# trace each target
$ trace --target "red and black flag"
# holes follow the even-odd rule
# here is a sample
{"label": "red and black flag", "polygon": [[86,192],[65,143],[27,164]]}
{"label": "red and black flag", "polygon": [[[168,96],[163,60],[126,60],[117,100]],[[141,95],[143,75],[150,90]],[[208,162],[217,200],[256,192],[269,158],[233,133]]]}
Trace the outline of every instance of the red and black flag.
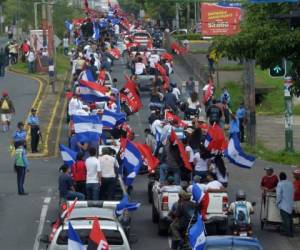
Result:
{"label": "red and black flag", "polygon": [[87,250],[109,250],[109,246],[104,234],[101,229],[100,226],[98,219],[99,218],[95,218],[93,221],[93,226],[90,233],[89,238]]}

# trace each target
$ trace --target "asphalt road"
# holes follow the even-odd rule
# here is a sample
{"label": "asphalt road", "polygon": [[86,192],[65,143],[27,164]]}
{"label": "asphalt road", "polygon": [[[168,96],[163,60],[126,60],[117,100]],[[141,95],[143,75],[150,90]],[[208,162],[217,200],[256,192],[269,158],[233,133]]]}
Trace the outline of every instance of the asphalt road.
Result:
{"label": "asphalt road", "polygon": [[[10,134],[0,133],[0,155],[1,159],[0,170],[0,237],[1,245],[0,249],[15,250],[45,249],[43,245],[38,245],[36,241],[39,233],[48,233],[50,229],[50,222],[56,218],[57,214],[58,199],[57,186],[58,168],[61,163],[61,159],[52,159],[30,160],[30,171],[27,175],[24,188],[29,192],[29,196],[18,196],[16,189],[16,177],[13,171],[13,165],[8,148]],[[295,238],[291,239],[281,236],[271,228],[264,231],[260,231],[259,213],[260,203],[259,180],[263,173],[263,167],[270,164],[257,160],[255,165],[250,171],[227,164],[230,175],[229,180],[230,184],[228,189],[231,200],[236,190],[242,188],[247,192],[248,200],[257,202],[253,219],[255,234],[262,243],[266,250],[280,249],[295,250],[300,248],[300,234],[299,229]],[[162,250],[169,249],[168,238],[157,236],[157,225],[151,222],[151,207],[147,200],[147,176],[139,176],[135,179],[132,199],[142,203],[141,208],[133,214],[132,233],[137,236],[138,242],[132,245],[132,250],[151,250],[155,249]],[[12,74],[7,74],[4,78],[0,78],[0,90],[7,89],[15,103],[17,112],[13,122],[13,127],[18,120],[22,120],[26,117],[37,90],[37,82]],[[143,141],[143,130],[147,126],[149,93],[142,91],[142,98],[144,109],[130,118],[130,123],[136,131],[137,140]],[[123,74],[127,71],[121,60],[113,69],[112,76],[117,78],[123,84]],[[174,78],[178,83],[188,78],[189,74],[184,67],[176,65]],[[283,170],[290,173],[291,169],[287,166],[272,165],[277,173]],[[60,139],[65,142],[66,134]]]}

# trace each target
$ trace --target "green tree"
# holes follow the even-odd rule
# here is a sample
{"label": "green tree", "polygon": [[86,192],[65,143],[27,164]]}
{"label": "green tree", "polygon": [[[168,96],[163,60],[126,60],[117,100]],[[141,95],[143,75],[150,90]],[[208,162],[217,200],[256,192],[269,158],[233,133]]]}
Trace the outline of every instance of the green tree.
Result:
{"label": "green tree", "polygon": [[219,37],[215,38],[212,45],[219,53],[232,59],[255,59],[257,64],[263,69],[269,68],[272,63],[281,59],[286,58],[292,61],[293,65],[291,74],[295,82],[292,92],[296,97],[300,95],[300,49],[296,49],[300,47],[300,27],[291,28],[288,21],[284,19],[278,19],[278,15],[287,15],[298,5],[285,3],[283,4],[246,4],[244,7],[246,13],[243,21],[241,25],[241,32],[236,35],[228,37]]}

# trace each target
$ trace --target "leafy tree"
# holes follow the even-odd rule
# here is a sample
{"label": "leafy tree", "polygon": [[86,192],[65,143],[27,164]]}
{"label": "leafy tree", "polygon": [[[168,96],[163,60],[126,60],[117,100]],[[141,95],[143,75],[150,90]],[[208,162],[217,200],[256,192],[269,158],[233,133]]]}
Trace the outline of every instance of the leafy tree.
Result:
{"label": "leafy tree", "polygon": [[218,37],[214,39],[212,46],[215,49],[224,56],[227,56],[231,59],[255,59],[257,64],[263,69],[269,68],[274,62],[279,61],[283,58],[290,60],[293,64],[292,69],[290,73],[293,78],[295,83],[292,92],[295,96],[300,96],[300,50],[298,49],[300,46],[300,27],[292,29],[289,24],[288,20],[284,19],[278,19],[278,14],[285,15],[289,14],[291,10],[295,9],[296,5],[294,4],[282,3],[284,4],[249,4],[245,5],[245,16],[241,26],[241,32],[236,35],[228,37]]}

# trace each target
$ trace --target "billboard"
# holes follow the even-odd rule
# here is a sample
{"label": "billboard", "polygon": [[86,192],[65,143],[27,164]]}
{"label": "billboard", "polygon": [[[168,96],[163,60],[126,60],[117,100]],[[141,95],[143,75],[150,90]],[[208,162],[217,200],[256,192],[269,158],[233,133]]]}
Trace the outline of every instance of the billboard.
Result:
{"label": "billboard", "polygon": [[227,6],[223,6],[216,4],[201,3],[200,7],[201,15],[201,19],[202,35],[205,36],[229,35],[237,34],[240,30],[241,8],[237,7]]}

